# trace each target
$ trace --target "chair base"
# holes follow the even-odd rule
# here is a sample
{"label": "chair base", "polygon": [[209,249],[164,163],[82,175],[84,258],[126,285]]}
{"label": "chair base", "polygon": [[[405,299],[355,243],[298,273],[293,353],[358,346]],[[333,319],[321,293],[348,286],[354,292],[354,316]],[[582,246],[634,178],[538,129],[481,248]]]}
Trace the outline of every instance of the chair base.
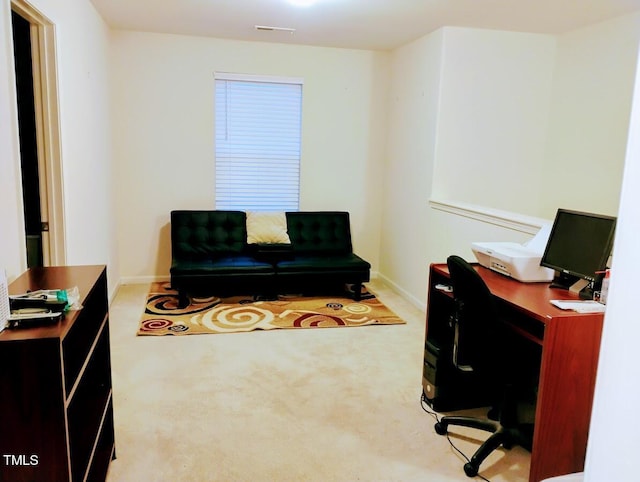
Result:
{"label": "chair base", "polygon": [[501,446],[507,449],[511,449],[521,438],[521,433],[518,427],[506,427],[499,422],[494,421],[462,416],[445,416],[438,422],[434,426],[435,431],[440,435],[446,435],[448,431],[448,426],[452,425],[468,427],[492,433],[492,434],[477,450],[467,463],[463,467],[466,475],[469,477],[474,477],[478,474],[480,466],[489,454]]}

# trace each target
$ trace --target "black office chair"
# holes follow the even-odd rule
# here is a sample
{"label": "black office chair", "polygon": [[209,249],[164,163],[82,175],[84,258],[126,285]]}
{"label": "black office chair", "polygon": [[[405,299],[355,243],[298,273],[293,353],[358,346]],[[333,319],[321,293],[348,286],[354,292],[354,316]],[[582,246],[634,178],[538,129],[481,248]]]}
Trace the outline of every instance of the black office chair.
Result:
{"label": "black office chair", "polygon": [[472,371],[482,380],[492,384],[491,391],[500,394],[501,399],[488,414],[498,421],[462,416],[445,416],[435,424],[435,431],[441,435],[446,435],[448,426],[454,425],[476,428],[493,434],[482,444],[464,467],[466,475],[473,478],[477,475],[481,464],[489,454],[502,445],[509,450],[514,444],[520,444],[521,437],[516,418],[517,407],[512,388],[509,383],[510,377],[507,372],[510,363],[506,344],[501,338],[493,296],[484,281],[473,267],[461,257],[453,255],[447,259],[455,303],[455,308],[453,317],[454,333],[453,362],[459,370]]}

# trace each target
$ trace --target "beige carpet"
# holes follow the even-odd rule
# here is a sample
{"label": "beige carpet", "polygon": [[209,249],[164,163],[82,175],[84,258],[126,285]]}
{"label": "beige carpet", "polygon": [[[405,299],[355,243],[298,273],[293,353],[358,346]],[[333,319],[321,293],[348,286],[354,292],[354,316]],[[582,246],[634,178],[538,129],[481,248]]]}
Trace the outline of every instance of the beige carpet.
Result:
{"label": "beige carpet", "polygon": [[311,297],[289,296],[280,296],[275,300],[262,300],[244,296],[239,296],[228,298],[192,298],[190,305],[183,309],[179,308],[177,293],[171,289],[169,283],[153,283],[149,292],[144,312],[139,325],[137,335],[172,335],[245,332],[256,330],[264,330],[301,328],[350,327],[372,325],[405,324],[403,320],[390,310],[371,293],[365,293],[359,302],[345,296],[317,296]]}
{"label": "beige carpet", "polygon": [[[435,422],[419,405],[424,350],[425,314],[376,279],[367,285],[383,303],[405,320],[407,324],[343,329],[253,331],[236,335],[137,337],[135,331],[149,292],[149,284],[122,285],[110,306],[110,322],[116,452],[106,482],[448,482],[481,481],[464,476],[462,459],[433,428]],[[481,473],[492,482],[527,482],[530,455],[519,447],[493,452]],[[453,442],[470,456],[488,434],[457,427]]]}

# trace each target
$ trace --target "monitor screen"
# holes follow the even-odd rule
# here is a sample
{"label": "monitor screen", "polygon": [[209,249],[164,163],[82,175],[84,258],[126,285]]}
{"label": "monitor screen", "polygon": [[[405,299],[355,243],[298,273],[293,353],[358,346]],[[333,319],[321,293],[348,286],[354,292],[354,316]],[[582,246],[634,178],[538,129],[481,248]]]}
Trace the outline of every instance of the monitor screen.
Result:
{"label": "monitor screen", "polygon": [[593,281],[597,276],[596,272],[604,270],[612,249],[616,222],[616,217],[573,211],[562,209],[558,209],[545,251],[540,263],[543,266],[554,269],[562,274]]}

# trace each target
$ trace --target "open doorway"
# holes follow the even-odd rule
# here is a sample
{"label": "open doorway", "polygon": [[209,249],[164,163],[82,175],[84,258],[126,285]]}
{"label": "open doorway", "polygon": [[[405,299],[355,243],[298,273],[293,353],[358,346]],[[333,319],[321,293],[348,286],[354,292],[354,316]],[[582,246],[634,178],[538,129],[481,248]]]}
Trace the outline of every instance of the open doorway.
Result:
{"label": "open doorway", "polygon": [[25,245],[28,267],[59,265],[65,265],[63,201],[59,127],[58,119],[54,32],[53,24],[23,0],[13,0],[12,5],[12,20],[19,140],[22,176],[22,191],[25,234]]}
{"label": "open doorway", "polygon": [[15,12],[12,12],[12,25],[14,52],[14,62],[18,116],[19,141],[22,177],[23,210],[26,239],[27,263],[29,268],[44,265],[43,240],[43,232],[48,231],[48,224],[42,217],[42,212],[47,212],[46,201],[46,196],[40,196],[40,179],[38,161],[32,60],[31,47],[30,23]]}

